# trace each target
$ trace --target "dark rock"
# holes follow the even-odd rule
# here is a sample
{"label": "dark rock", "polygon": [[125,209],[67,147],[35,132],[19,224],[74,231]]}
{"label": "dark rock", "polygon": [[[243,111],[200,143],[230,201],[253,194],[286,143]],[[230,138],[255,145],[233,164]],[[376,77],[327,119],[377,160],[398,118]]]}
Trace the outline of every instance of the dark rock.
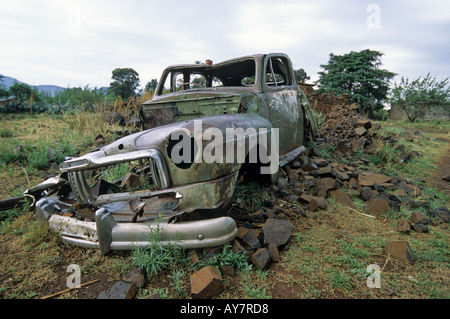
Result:
{"label": "dark rock", "polygon": [[[265,269],[269,264],[271,259],[271,255],[268,249],[266,248],[259,248],[253,255],[252,253],[251,259],[252,263],[258,268],[261,269]],[[274,245],[276,244],[271,244]]]}
{"label": "dark rock", "polygon": [[143,287],[145,284],[145,279],[144,272],[142,269],[138,268],[134,268],[123,277],[122,280],[126,282],[130,282],[134,284],[137,288]]}
{"label": "dark rock", "polygon": [[314,187],[316,196],[323,197],[327,196],[326,195],[328,190],[334,189],[338,187],[337,183],[333,178],[329,177],[325,177],[323,178],[319,178],[316,182]]}
{"label": "dark rock", "polygon": [[351,200],[350,196],[340,189],[329,190],[330,195],[339,203],[345,206],[347,206],[353,208],[355,207],[352,200]]}
{"label": "dark rock", "polygon": [[426,225],[422,224],[416,224],[412,226],[413,230],[417,232],[418,233],[428,233],[428,227]]}
{"label": "dark rock", "polygon": [[374,196],[374,191],[377,195],[379,193],[373,190],[369,187],[365,186],[367,187],[361,187],[359,194],[359,198],[360,198],[367,202]]}
{"label": "dark rock", "polygon": [[281,259],[279,251],[276,244],[271,243],[268,248],[271,258],[272,261],[276,263],[277,262],[281,261]]}
{"label": "dark rock", "polygon": [[431,221],[430,218],[427,217],[419,212],[413,212],[411,215],[411,219],[412,223],[417,224],[427,224]]}
{"label": "dark rock", "polygon": [[372,197],[369,201],[366,206],[366,211],[370,214],[377,216],[384,213],[389,211],[391,209],[388,200],[379,196],[375,197]]}
{"label": "dark rock", "polygon": [[132,299],[135,297],[137,290],[135,284],[131,282],[119,281],[113,285],[110,289],[103,292],[98,295],[97,299]]}
{"label": "dark rock", "polygon": [[[244,245],[245,248],[248,249],[252,250],[257,249],[261,247],[261,244],[258,239],[254,231],[253,230],[249,230],[242,239],[242,241]],[[267,220],[266,222],[264,225],[268,224],[267,223]],[[269,218],[268,221],[270,220]]]}
{"label": "dark rock", "polygon": [[409,223],[408,220],[404,219],[402,219],[397,222],[398,227],[398,231],[407,234],[409,234],[411,228]]}
{"label": "dark rock", "polygon": [[280,189],[282,189],[286,187],[289,183],[287,179],[283,177],[278,177],[276,182],[276,186]]}
{"label": "dark rock", "polygon": [[278,247],[282,246],[287,243],[292,233],[292,225],[288,221],[271,218],[267,219],[267,220],[262,228],[264,235],[264,245],[267,246],[274,243]]}
{"label": "dark rock", "polygon": [[325,198],[321,197],[316,197],[314,196],[309,200],[308,205],[306,209],[309,211],[314,211],[327,208],[326,207],[326,203]]}

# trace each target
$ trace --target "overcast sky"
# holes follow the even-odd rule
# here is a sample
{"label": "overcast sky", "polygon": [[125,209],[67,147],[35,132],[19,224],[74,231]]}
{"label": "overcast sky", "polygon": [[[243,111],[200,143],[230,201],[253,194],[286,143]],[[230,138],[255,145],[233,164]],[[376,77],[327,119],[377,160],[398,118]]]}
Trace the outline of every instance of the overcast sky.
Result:
{"label": "overcast sky", "polygon": [[342,1],[330,0],[303,1],[299,0],[145,0],[107,0],[68,1],[64,0],[0,0],[0,74],[10,76],[32,85],[51,84],[66,87],[96,87],[109,86],[113,69],[131,67],[139,73],[142,88],[152,78],[159,79],[161,73],[166,66],[210,59],[217,62],[240,56],[257,53],[283,52],[290,56],[295,69],[303,68],[313,80],[317,80],[321,64],[327,64],[330,53],[340,54],[367,49],[383,52],[382,67],[410,79],[425,75],[429,72],[440,79],[450,77],[450,1],[440,0],[397,1],[355,0]]}

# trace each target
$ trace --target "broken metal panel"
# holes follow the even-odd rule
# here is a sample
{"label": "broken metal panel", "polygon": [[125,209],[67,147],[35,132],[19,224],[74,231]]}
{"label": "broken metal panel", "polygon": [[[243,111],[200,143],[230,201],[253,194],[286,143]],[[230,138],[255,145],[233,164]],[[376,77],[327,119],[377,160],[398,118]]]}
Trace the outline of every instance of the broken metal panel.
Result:
{"label": "broken metal panel", "polygon": [[89,222],[78,220],[74,218],[54,214],[49,217],[48,222],[51,228],[59,233],[64,236],[69,236],[74,237],[93,242],[98,242],[97,229],[96,222]]}

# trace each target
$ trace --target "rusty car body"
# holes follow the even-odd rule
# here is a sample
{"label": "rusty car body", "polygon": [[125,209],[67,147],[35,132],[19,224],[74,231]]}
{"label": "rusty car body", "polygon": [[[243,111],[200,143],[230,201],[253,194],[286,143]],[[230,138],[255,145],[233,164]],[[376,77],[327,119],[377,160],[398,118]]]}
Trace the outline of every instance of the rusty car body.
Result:
{"label": "rusty car body", "polygon": [[[155,230],[159,231],[159,240],[164,246],[177,237],[177,244],[185,248],[200,248],[217,246],[230,242],[237,234],[236,221],[222,212],[230,203],[240,171],[245,169],[255,172],[269,163],[257,160],[249,161],[249,156],[255,148],[261,149],[262,143],[250,144],[251,134],[244,135],[245,143],[237,146],[244,156],[244,160],[234,159],[209,161],[201,160],[208,143],[203,135],[210,129],[225,136],[230,130],[248,132],[252,129],[259,139],[269,142],[264,145],[266,153],[277,151],[277,169],[266,176],[272,182],[277,175],[278,167],[286,164],[302,152],[306,135],[317,133],[317,126],[307,99],[296,83],[291,61],[286,54],[275,53],[246,56],[215,64],[205,64],[173,65],[164,70],[152,100],[143,103],[140,112],[142,130],[84,155],[66,160],[60,164],[61,174],[26,191],[25,195],[33,197],[38,218],[49,222],[50,226],[61,234],[65,241],[78,246],[99,249],[103,255],[112,250],[128,250],[149,245],[148,235]],[[101,179],[100,171],[108,167],[131,162],[132,173],[140,175],[143,179],[144,189],[113,191],[113,187]],[[178,148],[182,140],[190,142],[190,148],[181,152]],[[184,161],[174,161],[174,151],[178,151]],[[273,127],[278,129],[278,140],[273,139]]]}

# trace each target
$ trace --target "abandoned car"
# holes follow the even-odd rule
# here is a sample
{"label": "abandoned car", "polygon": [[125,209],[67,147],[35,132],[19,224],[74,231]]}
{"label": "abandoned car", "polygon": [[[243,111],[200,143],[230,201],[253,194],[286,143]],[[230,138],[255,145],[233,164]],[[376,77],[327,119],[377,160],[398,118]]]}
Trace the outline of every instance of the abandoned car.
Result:
{"label": "abandoned car", "polygon": [[[226,214],[226,208],[230,203],[239,173],[245,170],[273,182],[280,166],[287,164],[305,150],[303,145],[306,137],[317,135],[317,126],[307,99],[296,83],[291,61],[286,54],[261,54],[237,58],[216,64],[204,63],[171,66],[164,70],[153,98],[143,104],[140,110],[142,130],[84,155],[66,160],[60,164],[61,174],[26,191],[24,195],[34,197],[36,213],[39,219],[47,221],[53,229],[60,233],[64,241],[82,247],[99,249],[102,255],[112,250],[127,250],[148,245],[150,232],[158,232],[158,239],[164,246],[177,237],[177,244],[185,248],[201,248],[218,246],[230,242],[237,234],[236,222]],[[127,172],[120,188],[110,182],[106,182],[104,172],[112,167]],[[123,185],[131,176],[138,179],[138,183],[131,187]]]}

